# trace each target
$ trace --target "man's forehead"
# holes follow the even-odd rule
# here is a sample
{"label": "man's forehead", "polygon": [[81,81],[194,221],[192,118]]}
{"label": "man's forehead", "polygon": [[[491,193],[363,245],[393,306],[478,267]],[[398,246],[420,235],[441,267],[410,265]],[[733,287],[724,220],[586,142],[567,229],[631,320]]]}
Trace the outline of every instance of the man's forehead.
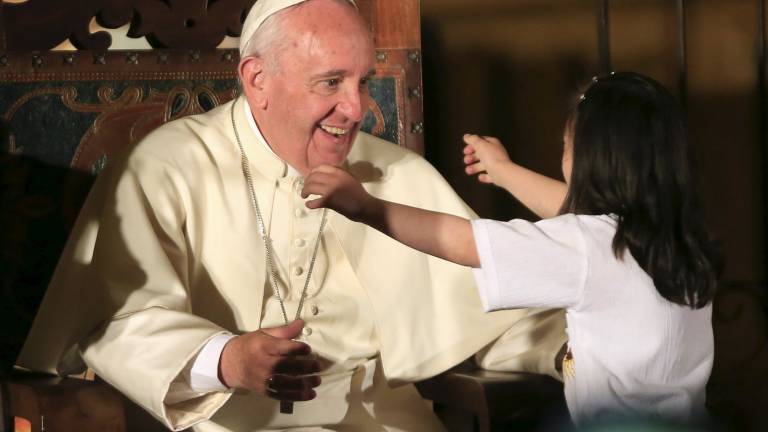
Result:
{"label": "man's forehead", "polygon": [[[243,55],[247,43],[251,38],[255,32],[264,22],[268,18],[274,14],[282,10],[310,0],[257,0],[249,12],[243,25],[239,46],[240,54]],[[347,1],[356,7],[355,0],[345,0]]]}

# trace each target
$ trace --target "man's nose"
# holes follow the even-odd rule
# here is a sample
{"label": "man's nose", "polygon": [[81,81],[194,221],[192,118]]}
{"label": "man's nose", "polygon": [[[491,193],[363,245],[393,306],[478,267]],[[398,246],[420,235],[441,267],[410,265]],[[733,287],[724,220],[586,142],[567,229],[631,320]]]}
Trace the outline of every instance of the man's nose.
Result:
{"label": "man's nose", "polygon": [[350,120],[354,122],[358,122],[362,120],[362,116],[367,108],[367,94],[363,92],[359,87],[348,88],[343,94],[342,97],[337,106],[338,111],[344,115]]}

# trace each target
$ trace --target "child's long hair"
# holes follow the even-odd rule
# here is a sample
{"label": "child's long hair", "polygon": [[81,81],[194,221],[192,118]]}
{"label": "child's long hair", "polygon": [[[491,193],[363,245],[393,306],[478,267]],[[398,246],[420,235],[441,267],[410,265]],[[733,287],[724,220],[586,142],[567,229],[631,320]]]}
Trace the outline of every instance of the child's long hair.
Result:
{"label": "child's long hair", "polygon": [[683,113],[674,97],[659,82],[635,73],[613,73],[607,76],[594,79],[574,109],[568,123],[573,138],[572,171],[569,187],[561,212],[580,214],[614,214],[618,220],[617,230],[612,244],[614,253],[620,260],[627,248],[643,270],[653,279],[656,289],[668,301],[700,309],[712,299],[721,267],[719,250],[706,229],[698,197],[695,190]]}

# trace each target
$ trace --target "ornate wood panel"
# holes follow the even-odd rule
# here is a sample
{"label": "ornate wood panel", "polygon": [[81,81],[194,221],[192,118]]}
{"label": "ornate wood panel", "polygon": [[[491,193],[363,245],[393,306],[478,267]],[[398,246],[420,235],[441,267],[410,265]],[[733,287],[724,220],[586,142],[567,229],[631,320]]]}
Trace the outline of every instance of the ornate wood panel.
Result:
{"label": "ornate wood panel", "polygon": [[111,46],[111,38],[107,32],[89,33],[89,24],[94,17],[102,27],[112,29],[130,24],[129,37],[146,37],[155,48],[213,49],[227,36],[239,36],[242,26],[242,19],[255,0],[89,0],[69,1],[64,8],[60,0],[32,0],[24,3],[3,5],[2,20],[4,30],[3,50],[20,52],[50,50],[69,38],[78,49],[105,50]]}

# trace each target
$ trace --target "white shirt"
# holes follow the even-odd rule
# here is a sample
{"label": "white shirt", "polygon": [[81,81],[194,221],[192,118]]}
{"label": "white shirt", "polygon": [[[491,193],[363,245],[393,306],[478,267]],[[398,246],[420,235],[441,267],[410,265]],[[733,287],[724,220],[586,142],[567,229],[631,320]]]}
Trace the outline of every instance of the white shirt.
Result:
{"label": "white shirt", "polygon": [[615,258],[611,245],[616,229],[616,222],[611,216],[567,215],[532,223],[522,220],[509,221],[475,220],[472,224],[481,264],[475,273],[484,308],[489,311],[517,307],[565,307],[570,347],[574,360],[575,374],[565,379],[565,393],[569,411],[576,424],[614,418],[657,418],[687,421],[696,419],[704,413],[705,387],[713,362],[713,339],[711,323],[711,305],[697,310],[669,302],[658,293],[651,279],[628,252],[619,260]]}

